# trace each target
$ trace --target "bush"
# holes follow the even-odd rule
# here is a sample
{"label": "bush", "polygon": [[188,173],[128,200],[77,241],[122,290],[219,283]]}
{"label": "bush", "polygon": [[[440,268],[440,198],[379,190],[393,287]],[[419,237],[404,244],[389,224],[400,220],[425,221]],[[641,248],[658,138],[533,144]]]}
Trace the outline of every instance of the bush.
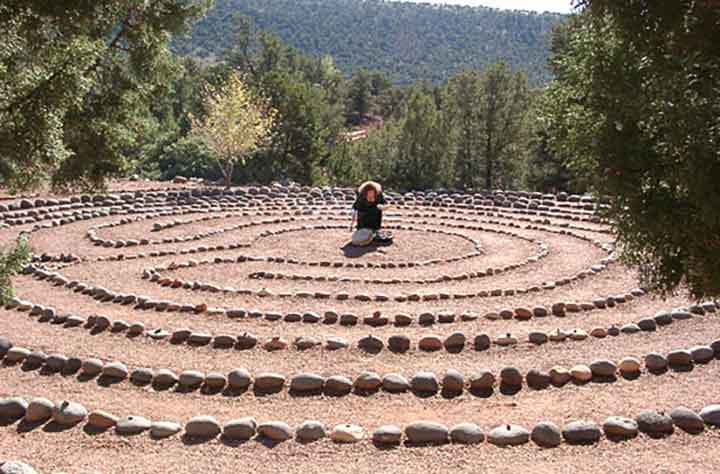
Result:
{"label": "bush", "polygon": [[0,252],[0,305],[6,304],[14,295],[11,278],[13,276],[23,269],[23,267],[29,263],[31,259],[31,253],[26,236],[22,235],[18,240],[16,246],[12,249],[4,252]]}

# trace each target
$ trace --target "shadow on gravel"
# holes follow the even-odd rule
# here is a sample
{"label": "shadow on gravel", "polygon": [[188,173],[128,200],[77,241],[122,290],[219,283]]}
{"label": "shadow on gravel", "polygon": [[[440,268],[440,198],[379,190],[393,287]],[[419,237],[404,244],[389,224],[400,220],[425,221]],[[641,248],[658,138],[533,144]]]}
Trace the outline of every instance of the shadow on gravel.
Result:
{"label": "shadow on gravel", "polygon": [[255,442],[264,446],[271,449],[282,443],[284,441],[276,441],[262,435],[259,435],[252,439],[255,441]]}
{"label": "shadow on gravel", "polygon": [[84,383],[92,380],[96,378],[98,376],[91,374],[89,374],[84,372],[80,374],[79,374],[76,379],[79,382]]}
{"label": "shadow on gravel", "polygon": [[0,427],[5,427],[10,426],[14,424],[23,417],[21,416],[17,417],[0,417]]}
{"label": "shadow on gravel", "polygon": [[108,429],[110,428],[102,428],[94,426],[90,426],[90,425],[86,423],[83,428],[83,432],[88,435],[95,436],[105,433],[110,430]]}
{"label": "shadow on gravel", "polygon": [[25,419],[21,420],[16,429],[18,433],[26,433],[34,430],[43,425],[47,420],[43,420],[31,422]]}
{"label": "shadow on gravel", "polygon": [[227,387],[222,391],[222,396],[227,397],[237,397],[243,395],[243,394],[248,392],[249,388],[247,387],[243,388],[239,388]]}
{"label": "shadow on gravel", "polygon": [[54,421],[50,421],[50,422],[43,426],[43,431],[49,433],[58,433],[67,431],[74,428],[74,426],[64,426]]}
{"label": "shadow on gravel", "polygon": [[221,435],[219,439],[221,443],[225,446],[230,447],[239,447],[246,444],[251,440],[247,439],[230,439],[223,435]]}
{"label": "shadow on gravel", "polygon": [[187,446],[191,446],[203,444],[213,440],[218,436],[197,437],[199,436],[189,436],[185,434],[181,436],[181,441]]}
{"label": "shadow on gravel", "polygon": [[487,398],[491,397],[494,393],[494,392],[493,388],[478,389],[476,388],[474,389],[470,389],[470,391],[469,391],[473,396],[481,398]]}

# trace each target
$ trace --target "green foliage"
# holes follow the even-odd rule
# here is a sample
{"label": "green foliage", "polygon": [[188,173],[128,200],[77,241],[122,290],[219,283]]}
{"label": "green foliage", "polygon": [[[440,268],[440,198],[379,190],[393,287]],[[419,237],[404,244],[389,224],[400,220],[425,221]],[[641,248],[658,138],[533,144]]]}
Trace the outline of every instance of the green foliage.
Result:
{"label": "green foliage", "polygon": [[450,79],[444,98],[446,116],[449,123],[448,131],[454,135],[449,151],[454,157],[457,176],[456,183],[463,188],[479,188],[510,187],[516,180],[520,158],[525,151],[527,138],[525,120],[530,98],[526,77],[522,72],[514,72],[503,62],[490,66],[481,73],[476,71],[466,71]]}
{"label": "green foliage", "polygon": [[194,26],[191,37],[174,40],[175,49],[180,53],[214,60],[233,44],[233,33],[238,28],[232,19],[237,12],[246,15],[261,29],[277,35],[284,41],[309,55],[333,57],[347,77],[360,68],[382,71],[395,83],[410,84],[422,79],[438,84],[464,69],[481,69],[499,60],[506,60],[511,66],[525,68],[533,84],[544,83],[550,76],[546,66],[548,33],[563,15],[548,13],[516,12],[490,8],[363,0],[217,0],[206,16]]}
{"label": "green foliage", "polygon": [[26,236],[22,235],[18,240],[15,247],[4,252],[0,252],[0,305],[4,305],[14,296],[14,292],[12,284],[11,277],[21,271],[31,260],[31,253]]}
{"label": "green foliage", "polygon": [[166,92],[167,78],[174,73],[174,64],[167,49],[169,34],[181,32],[208,5],[206,1],[176,0],[123,0],[111,2],[60,2],[8,0],[0,4],[0,30],[4,34],[0,46],[0,154],[3,158],[3,180],[14,189],[28,188],[50,179],[58,187],[78,185],[88,188],[101,187],[106,176],[119,174],[127,170],[129,154],[151,124],[150,105],[154,99]]}
{"label": "green foliage", "polygon": [[552,65],[558,79],[547,90],[550,147],[568,162],[600,193],[613,197],[610,212],[616,223],[619,242],[626,260],[639,267],[646,284],[663,290],[672,290],[685,281],[697,297],[720,294],[720,256],[718,252],[720,190],[717,186],[720,172],[720,51],[717,47],[719,40],[720,9],[712,2],[648,2],[636,0],[617,2],[594,0],[588,2],[584,13],[571,21],[558,38]]}

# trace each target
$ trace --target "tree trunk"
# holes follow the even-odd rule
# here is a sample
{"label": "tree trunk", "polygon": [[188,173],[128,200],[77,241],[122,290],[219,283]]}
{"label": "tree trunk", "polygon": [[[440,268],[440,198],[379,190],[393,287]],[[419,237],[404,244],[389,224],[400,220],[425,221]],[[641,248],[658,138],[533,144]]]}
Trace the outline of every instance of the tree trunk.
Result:
{"label": "tree trunk", "polygon": [[232,186],[232,178],[234,167],[234,163],[232,160],[228,160],[223,168],[223,171],[225,188],[228,189]]}

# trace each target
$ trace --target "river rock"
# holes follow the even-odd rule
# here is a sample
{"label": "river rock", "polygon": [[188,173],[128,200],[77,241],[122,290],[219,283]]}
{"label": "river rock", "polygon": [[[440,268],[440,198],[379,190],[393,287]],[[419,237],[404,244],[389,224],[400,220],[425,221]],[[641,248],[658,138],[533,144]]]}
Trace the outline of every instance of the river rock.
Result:
{"label": "river rock", "polygon": [[639,430],[653,437],[660,437],[672,434],[674,431],[674,427],[672,419],[670,416],[653,410],[647,410],[640,413],[636,418]]}
{"label": "river rock", "polygon": [[285,441],[292,438],[293,434],[292,430],[286,423],[277,421],[273,421],[269,422],[265,422],[258,425],[257,430],[258,434],[264,436],[269,439],[278,442]]}
{"label": "river rock", "polygon": [[152,422],[150,428],[150,436],[155,439],[162,439],[167,438],[174,435],[178,433],[182,430],[182,426],[178,423],[169,421],[160,421],[158,422]]}
{"label": "river rock", "polygon": [[354,383],[355,388],[360,391],[374,391],[379,389],[382,384],[382,380],[378,374],[373,372],[364,372],[357,377]]}
{"label": "river rock", "polygon": [[296,438],[302,443],[313,442],[326,437],[326,433],[325,426],[319,421],[308,420],[303,422],[296,430]]}
{"label": "river rock", "polygon": [[207,438],[213,438],[217,436],[222,432],[222,427],[213,416],[198,416],[190,419],[185,426],[185,434],[190,437]]}
{"label": "river rock", "polygon": [[675,426],[689,433],[698,433],[704,431],[704,423],[702,418],[695,412],[685,407],[677,407],[671,411],[670,416]]}
{"label": "river rock", "polygon": [[450,428],[449,433],[450,438],[453,443],[464,444],[477,444],[483,442],[485,437],[484,434],[478,425],[471,423],[460,423]]}
{"label": "river rock", "polygon": [[600,440],[601,434],[600,429],[595,422],[591,421],[580,420],[571,422],[565,425],[562,432],[563,436],[568,443],[594,443]]}
{"label": "river rock", "polygon": [[229,421],[223,426],[223,436],[228,439],[233,440],[248,440],[255,436],[257,429],[257,423],[255,419],[251,417],[247,417]]}
{"label": "river rock", "polygon": [[714,405],[710,405],[703,408],[700,413],[700,416],[705,423],[712,426],[720,426],[720,404],[716,404]]}
{"label": "river rock", "polygon": [[16,420],[26,415],[26,412],[29,405],[27,401],[18,397],[12,397],[10,398],[6,398],[0,399],[0,419],[9,420]]}
{"label": "river rock", "polygon": [[523,427],[515,425],[501,425],[490,431],[487,438],[490,443],[499,446],[515,446],[527,443],[530,438],[530,432]]}
{"label": "river rock", "polygon": [[282,390],[286,380],[285,376],[276,373],[264,372],[256,375],[254,387],[257,391],[264,392],[276,392]]}
{"label": "river rock", "polygon": [[87,424],[90,426],[100,430],[105,430],[114,427],[118,421],[117,417],[107,412],[100,410],[93,410],[88,416],[88,420]]}
{"label": "river rock", "polygon": [[405,434],[408,442],[419,444],[443,444],[447,442],[449,433],[448,428],[440,423],[427,421],[418,421],[410,424],[405,427]]}
{"label": "river rock", "polygon": [[379,427],[373,432],[372,439],[373,443],[377,445],[392,446],[399,445],[401,441],[402,433],[401,429],[399,427],[392,425],[384,425]]}
{"label": "river rock", "polygon": [[410,384],[405,377],[399,374],[394,373],[390,373],[383,376],[382,382],[382,386],[384,390],[388,392],[393,393],[405,392],[410,388]]}
{"label": "river rock", "polygon": [[317,374],[307,373],[297,375],[291,379],[290,386],[291,391],[300,393],[321,391],[324,383],[324,378]]}
{"label": "river rock", "polygon": [[559,427],[553,423],[549,422],[539,422],[533,429],[530,436],[533,442],[539,446],[548,448],[555,447],[561,444],[562,440],[562,433]]}
{"label": "river rock", "polygon": [[364,433],[361,427],[353,424],[341,424],[334,427],[330,434],[330,438],[334,441],[340,443],[355,443],[361,441],[364,437]]}
{"label": "river rock", "polygon": [[638,433],[638,426],[635,420],[629,418],[617,416],[611,416],[606,419],[603,424],[603,430],[606,436],[610,438],[625,439],[634,438]]}
{"label": "river rock", "polygon": [[115,429],[116,433],[120,435],[137,435],[150,429],[152,425],[151,421],[143,417],[130,415],[122,418],[118,420]]}
{"label": "river rock", "polygon": [[348,378],[344,376],[331,376],[326,379],[325,384],[325,393],[332,395],[345,395],[351,392],[353,387],[353,382]]}
{"label": "river rock", "polygon": [[28,405],[24,416],[26,421],[33,423],[46,421],[52,417],[53,408],[55,406],[53,402],[45,398],[34,398]]}

